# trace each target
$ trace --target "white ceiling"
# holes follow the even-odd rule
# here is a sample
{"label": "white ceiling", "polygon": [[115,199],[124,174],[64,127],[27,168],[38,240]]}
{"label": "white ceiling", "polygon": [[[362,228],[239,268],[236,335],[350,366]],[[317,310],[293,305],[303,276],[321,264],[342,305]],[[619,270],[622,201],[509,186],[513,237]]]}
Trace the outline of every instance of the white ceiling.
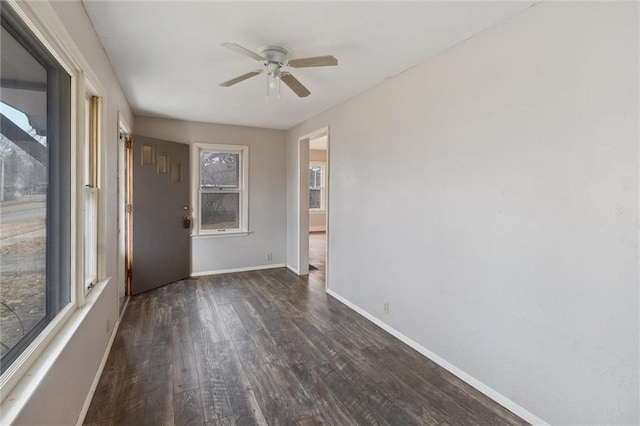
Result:
{"label": "white ceiling", "polygon": [[[533,2],[314,2],[192,2],[83,0],[85,7],[103,44],[135,113],[139,115],[280,129],[287,129],[380,83],[384,80],[427,60],[434,55],[528,8]],[[307,98],[298,98],[283,84],[281,98],[266,100],[266,77],[261,75],[227,88],[220,87],[219,83],[259,68],[259,63],[220,46],[224,42],[234,42],[253,50],[274,43],[290,50],[290,58],[326,55],[330,54],[339,59],[338,67],[293,69],[292,73],[312,92]]]}

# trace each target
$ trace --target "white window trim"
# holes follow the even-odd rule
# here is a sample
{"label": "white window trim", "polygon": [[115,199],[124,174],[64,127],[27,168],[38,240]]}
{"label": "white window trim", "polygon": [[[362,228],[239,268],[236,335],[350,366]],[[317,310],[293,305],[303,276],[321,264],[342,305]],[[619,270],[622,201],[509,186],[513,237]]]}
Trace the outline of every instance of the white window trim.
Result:
{"label": "white window trim", "polygon": [[[321,191],[321,208],[309,208],[310,214],[319,214],[326,213],[326,175],[327,163],[325,162],[314,161],[310,161],[308,166],[317,166],[322,168],[322,186],[320,187]],[[317,187],[313,189],[318,189]],[[311,186],[308,187],[311,189]]]}
{"label": "white window trim", "polygon": [[[192,150],[191,172],[192,174],[192,198],[194,205],[192,211],[193,226],[192,237],[196,238],[201,237],[205,237],[228,236],[232,235],[237,236],[250,234],[249,227],[249,147],[248,145],[218,144],[210,143],[194,143]],[[200,226],[201,196],[200,181],[200,154],[201,150],[239,153],[241,158],[240,163],[240,227],[236,229],[214,230],[202,230]]]}

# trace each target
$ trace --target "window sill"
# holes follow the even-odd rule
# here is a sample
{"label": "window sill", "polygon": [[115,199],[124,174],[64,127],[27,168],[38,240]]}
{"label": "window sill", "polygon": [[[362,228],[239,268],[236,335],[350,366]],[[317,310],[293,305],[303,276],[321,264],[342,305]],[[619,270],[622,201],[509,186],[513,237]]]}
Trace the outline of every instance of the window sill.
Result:
{"label": "window sill", "polygon": [[252,231],[233,231],[235,232],[208,234],[191,234],[192,239],[202,239],[219,238],[238,237],[242,237],[247,236],[253,233]]}
{"label": "window sill", "polygon": [[[83,307],[78,308],[71,304],[61,314],[59,320],[50,324],[51,328],[47,334],[36,345],[32,352],[40,352],[26,369],[23,373],[18,369],[12,377],[6,378],[2,388],[2,396],[6,398],[0,403],[0,424],[13,424],[22,412],[32,395],[36,392],[47,374],[84,321],[94,304],[109,282],[109,277],[96,285],[94,290],[87,298]],[[22,367],[26,364],[31,360],[26,360]]]}
{"label": "window sill", "polygon": [[309,210],[309,214],[326,214],[326,210]]}

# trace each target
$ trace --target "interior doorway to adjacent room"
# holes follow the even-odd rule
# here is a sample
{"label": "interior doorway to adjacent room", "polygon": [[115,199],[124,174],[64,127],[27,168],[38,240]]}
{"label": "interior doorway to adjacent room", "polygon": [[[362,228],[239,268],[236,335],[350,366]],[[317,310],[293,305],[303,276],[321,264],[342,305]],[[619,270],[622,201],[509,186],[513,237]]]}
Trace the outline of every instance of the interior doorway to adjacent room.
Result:
{"label": "interior doorway to adjacent room", "polygon": [[326,273],[327,223],[328,177],[327,173],[328,167],[328,136],[326,133],[318,137],[309,139],[309,233],[309,275],[325,282]]}

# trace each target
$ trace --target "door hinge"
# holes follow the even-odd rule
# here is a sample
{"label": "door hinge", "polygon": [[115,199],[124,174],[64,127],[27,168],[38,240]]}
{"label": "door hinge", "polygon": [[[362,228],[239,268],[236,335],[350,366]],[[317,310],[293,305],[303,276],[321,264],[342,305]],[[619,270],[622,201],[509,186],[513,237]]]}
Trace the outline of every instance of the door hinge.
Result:
{"label": "door hinge", "polygon": [[132,147],[133,141],[131,137],[127,137],[125,140],[125,148],[127,149],[131,149]]}
{"label": "door hinge", "polygon": [[132,204],[127,204],[126,207],[126,213],[132,213]]}

